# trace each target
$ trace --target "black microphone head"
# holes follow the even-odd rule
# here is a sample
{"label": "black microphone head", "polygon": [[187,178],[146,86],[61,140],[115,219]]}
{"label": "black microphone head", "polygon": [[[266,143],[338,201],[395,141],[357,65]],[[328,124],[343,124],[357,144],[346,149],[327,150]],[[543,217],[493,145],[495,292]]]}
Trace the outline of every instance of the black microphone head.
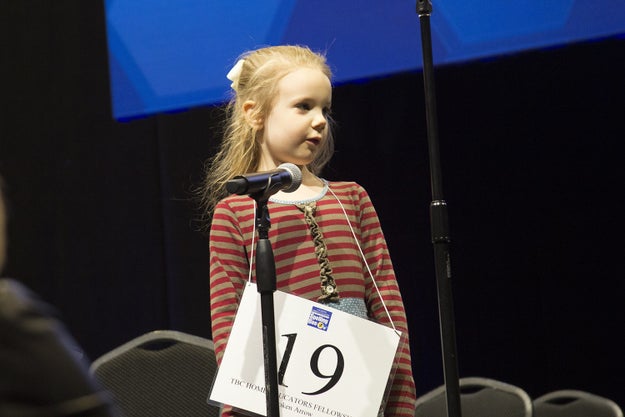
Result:
{"label": "black microphone head", "polygon": [[289,172],[291,177],[291,183],[288,187],[281,190],[286,193],[293,192],[298,189],[302,182],[302,173],[300,169],[294,164],[290,163],[283,163],[276,168],[283,169]]}
{"label": "black microphone head", "polygon": [[270,171],[246,174],[237,176],[233,178],[226,183],[226,190],[230,193],[242,195],[245,194],[255,195],[259,193],[267,197],[281,190],[285,192],[293,192],[301,185],[302,179],[302,174],[300,169],[295,165],[291,163],[283,163],[274,170]]}
{"label": "black microphone head", "polygon": [[248,181],[242,176],[237,177],[233,178],[226,183],[226,188],[229,193],[234,194],[246,194],[248,186]]}

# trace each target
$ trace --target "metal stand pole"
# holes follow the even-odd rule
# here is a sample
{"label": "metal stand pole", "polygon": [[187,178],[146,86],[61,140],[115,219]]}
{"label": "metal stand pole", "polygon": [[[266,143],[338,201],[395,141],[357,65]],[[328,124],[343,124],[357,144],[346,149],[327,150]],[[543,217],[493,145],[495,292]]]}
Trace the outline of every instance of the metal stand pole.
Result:
{"label": "metal stand pole", "polygon": [[266,195],[256,199],[258,208],[256,220],[259,233],[259,238],[256,248],[256,270],[257,288],[261,298],[261,312],[264,358],[265,381],[267,409],[267,417],[279,417],[277,358],[277,353],[275,331],[275,318],[273,294],[276,290],[276,278],[275,263],[271,244],[268,238],[268,231],[270,227],[270,221]]}
{"label": "metal stand pole", "polygon": [[430,208],[432,241],[434,249],[438,296],[440,327],[444,373],[444,380],[446,389],[447,411],[449,417],[460,417],[461,413],[455,331],[453,301],[451,283],[451,262],[449,250],[450,241],[447,205],[443,197],[438,138],[438,134],[431,40],[430,18],[432,7],[430,0],[417,0],[417,12],[420,18],[423,59],[424,86],[426,105],[426,119],[428,131],[428,136],[432,197]]}

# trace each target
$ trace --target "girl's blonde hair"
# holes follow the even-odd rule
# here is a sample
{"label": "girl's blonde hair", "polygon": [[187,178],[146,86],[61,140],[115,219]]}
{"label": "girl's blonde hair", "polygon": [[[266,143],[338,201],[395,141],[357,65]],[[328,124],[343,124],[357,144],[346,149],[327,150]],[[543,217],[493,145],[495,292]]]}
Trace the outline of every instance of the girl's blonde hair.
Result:
{"label": "girl's blonde hair", "polygon": [[[269,114],[277,94],[277,83],[285,76],[295,70],[303,68],[311,68],[320,70],[331,80],[332,74],[324,55],[314,52],[305,46],[284,45],[267,47],[247,52],[241,55],[242,65],[239,77],[235,79],[232,86],[235,93],[227,105],[224,135],[219,149],[215,155],[207,161],[204,180],[200,192],[202,211],[202,219],[207,227],[216,204],[228,194],[225,188],[226,182],[235,176],[257,171],[260,159],[260,146],[257,140],[258,129],[251,126],[248,120],[264,120]],[[332,156],[334,149],[331,120],[328,120],[327,137],[315,158],[307,167],[313,174],[318,174]],[[254,114],[247,118],[242,105],[248,100],[255,101]]]}

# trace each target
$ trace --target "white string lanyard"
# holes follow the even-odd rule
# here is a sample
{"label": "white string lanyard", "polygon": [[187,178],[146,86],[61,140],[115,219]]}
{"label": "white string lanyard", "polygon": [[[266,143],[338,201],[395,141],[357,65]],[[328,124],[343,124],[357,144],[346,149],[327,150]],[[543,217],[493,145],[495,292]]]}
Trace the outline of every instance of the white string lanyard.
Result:
{"label": "white string lanyard", "polygon": [[[388,309],[373,275],[355,232],[352,226],[346,211],[342,203],[330,187],[327,188],[337,201],[343,212],[351,232],[362,258],[372,282],[380,298],[383,307],[391,325],[394,331],[399,334],[396,328]],[[254,201],[253,210],[254,220],[253,224],[251,248],[249,262],[250,266],[248,276],[248,282],[252,283],[252,262],[254,258],[254,246],[256,231],[256,201]]]}
{"label": "white string lanyard", "polygon": [[250,265],[248,276],[248,284],[252,282],[252,264],[254,257],[254,245],[256,229],[256,200],[254,200],[253,203],[253,225],[252,238],[250,255],[249,262],[249,267]]}
{"label": "white string lanyard", "polygon": [[343,205],[340,200],[329,186],[328,189],[333,196],[334,196],[342,210],[346,219],[355,241],[363,260],[373,284],[379,296],[387,316],[388,317],[392,327],[395,332],[398,333],[394,323],[385,303],[381,293],[378,287],[376,282],[363,251],[359,243],[359,241],[352,226],[346,211]]}

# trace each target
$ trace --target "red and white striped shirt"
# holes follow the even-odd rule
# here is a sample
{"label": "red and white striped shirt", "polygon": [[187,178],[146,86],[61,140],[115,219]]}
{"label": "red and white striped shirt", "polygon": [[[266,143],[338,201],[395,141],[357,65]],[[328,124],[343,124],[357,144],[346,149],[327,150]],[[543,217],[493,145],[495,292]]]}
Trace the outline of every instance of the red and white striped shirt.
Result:
{"label": "red and white striped shirt", "polygon": [[[314,202],[316,206],[315,220],[322,233],[327,252],[327,258],[341,299],[363,299],[369,319],[389,326],[389,314],[396,329],[402,332],[402,342],[396,356],[397,367],[384,414],[393,417],[413,417],[416,394],[412,373],[406,314],[402,299],[378,216],[365,189],[355,182],[329,182],[330,193],[326,188]],[[247,196],[232,195],[219,202],[215,209],[210,232],[210,289],[212,333],[218,364],[221,360],[251,266],[254,283],[255,263],[250,266],[249,259],[257,239],[253,235],[255,219],[254,200]],[[320,268],[309,226],[305,221],[304,215],[294,202],[280,202],[270,199],[267,205],[271,222],[269,236],[275,260],[277,289],[314,301],[320,296]],[[347,217],[359,242],[378,289],[374,285],[348,223]],[[225,407],[223,416],[232,415],[229,407]]]}

